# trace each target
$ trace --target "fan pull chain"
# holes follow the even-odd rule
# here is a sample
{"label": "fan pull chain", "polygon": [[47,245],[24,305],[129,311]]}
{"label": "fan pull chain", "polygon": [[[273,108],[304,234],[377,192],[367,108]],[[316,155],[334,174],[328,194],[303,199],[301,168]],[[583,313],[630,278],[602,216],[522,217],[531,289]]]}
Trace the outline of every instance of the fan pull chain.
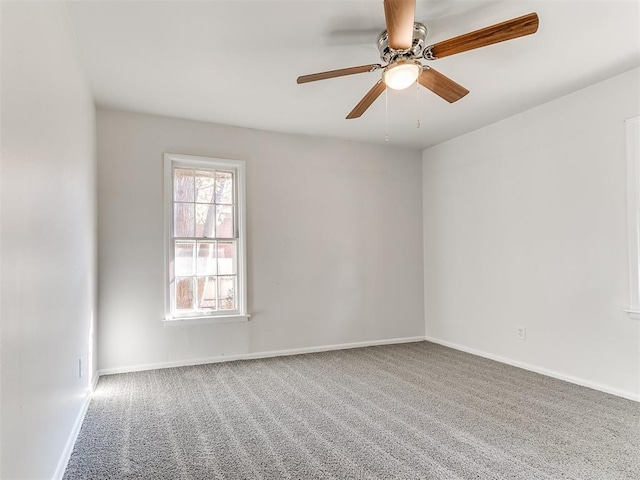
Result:
{"label": "fan pull chain", "polygon": [[385,141],[387,142],[389,141],[388,116],[388,88],[385,88]]}
{"label": "fan pull chain", "polygon": [[420,128],[420,118],[419,99],[419,84],[416,80],[416,105],[417,123],[417,127],[415,128]]}

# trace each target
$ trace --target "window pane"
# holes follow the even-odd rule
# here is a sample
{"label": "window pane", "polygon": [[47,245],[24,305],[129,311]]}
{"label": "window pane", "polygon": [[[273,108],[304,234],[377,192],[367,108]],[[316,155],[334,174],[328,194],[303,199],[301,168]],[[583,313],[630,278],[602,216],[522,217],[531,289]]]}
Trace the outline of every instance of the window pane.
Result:
{"label": "window pane", "polygon": [[218,242],[217,248],[218,260],[218,275],[223,275],[236,274],[236,261],[235,242]]}
{"label": "window pane", "polygon": [[216,198],[215,202],[225,204],[232,204],[234,196],[233,185],[233,173],[229,172],[216,172]]}
{"label": "window pane", "polygon": [[207,171],[195,170],[195,194],[196,202],[207,203],[214,203],[215,172],[211,171]]}
{"label": "window pane", "polygon": [[218,306],[219,310],[232,310],[236,309],[236,276],[229,276],[227,277],[218,277],[218,292],[219,304]]}
{"label": "window pane", "polygon": [[196,236],[198,237],[213,238],[215,235],[214,231],[215,207],[213,204],[197,204],[195,208],[196,214]]}
{"label": "window pane", "polygon": [[175,287],[176,289],[175,294],[176,310],[191,310],[193,307],[194,294],[193,289],[193,277],[188,277],[186,278],[176,278]]}
{"label": "window pane", "polygon": [[194,204],[174,203],[174,237],[194,237]]}
{"label": "window pane", "polygon": [[198,278],[198,303],[197,308],[201,310],[207,309],[208,310],[216,310],[216,277],[212,276],[202,277]]}
{"label": "window pane", "polygon": [[176,242],[175,247],[175,276],[185,276],[194,275],[194,252],[195,242]]}
{"label": "window pane", "polygon": [[225,205],[216,205],[216,237],[221,238],[234,238],[234,230],[233,207]]}
{"label": "window pane", "polygon": [[184,169],[176,168],[174,171],[174,201],[193,202],[194,200],[194,171],[190,169]]}
{"label": "window pane", "polygon": [[197,276],[216,275],[216,249],[215,242],[198,242],[197,261]]}

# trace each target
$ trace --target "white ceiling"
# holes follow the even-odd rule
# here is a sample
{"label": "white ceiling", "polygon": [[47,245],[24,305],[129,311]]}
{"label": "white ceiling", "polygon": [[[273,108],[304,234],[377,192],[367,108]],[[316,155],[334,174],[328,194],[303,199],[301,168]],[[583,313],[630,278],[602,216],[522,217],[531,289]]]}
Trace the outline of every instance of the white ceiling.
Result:
{"label": "white ceiling", "polygon": [[[379,71],[302,85],[295,84],[298,75],[379,62],[376,38],[385,27],[382,0],[348,1],[270,1],[66,1],[79,48],[97,102],[99,106],[268,130],[336,137],[379,143],[385,143],[385,96],[381,96],[361,119],[345,120],[346,115],[379,78]],[[540,28],[534,35],[441,59],[429,64],[472,92],[455,104],[449,104],[426,89],[388,93],[388,127],[389,142],[423,149],[640,65],[640,2],[636,0],[612,1],[587,0],[577,1],[487,1],[417,0],[416,20],[426,24],[429,44],[535,11],[540,17]],[[421,128],[415,128],[419,109]]]}

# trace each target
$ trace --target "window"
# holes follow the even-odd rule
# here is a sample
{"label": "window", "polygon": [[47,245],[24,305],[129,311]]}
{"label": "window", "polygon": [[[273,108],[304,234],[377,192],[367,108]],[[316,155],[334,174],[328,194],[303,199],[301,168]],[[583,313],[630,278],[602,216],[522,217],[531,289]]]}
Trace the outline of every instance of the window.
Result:
{"label": "window", "polygon": [[640,116],[626,120],[627,147],[628,219],[629,251],[629,263],[630,273],[629,277],[630,293],[630,304],[627,312],[632,319],[640,320]]}
{"label": "window", "polygon": [[246,298],[246,274],[244,227],[244,162],[173,154],[165,154],[166,274],[166,321],[181,321],[185,320],[223,322],[247,319]]}

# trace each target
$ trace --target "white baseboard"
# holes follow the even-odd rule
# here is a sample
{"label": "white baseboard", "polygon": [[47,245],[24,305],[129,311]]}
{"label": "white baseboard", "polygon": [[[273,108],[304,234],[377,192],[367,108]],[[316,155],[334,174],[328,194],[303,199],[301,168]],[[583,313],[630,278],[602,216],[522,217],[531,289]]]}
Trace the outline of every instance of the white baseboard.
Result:
{"label": "white baseboard", "polygon": [[281,350],[216,356],[198,359],[164,362],[103,369],[99,371],[99,376],[167,368],[225,362],[239,360],[244,360],[275,357],[347,349],[358,348],[370,346],[406,343],[417,342],[426,340],[424,336],[417,336],[413,337],[408,337],[338,344]]}
{"label": "white baseboard", "polygon": [[64,473],[72,452],[79,433],[87,411],[91,397],[91,393],[95,390],[99,377],[99,375],[97,371],[94,375],[90,389],[77,416],[62,453],[55,472],[52,478],[54,480],[62,480]]}
{"label": "white baseboard", "polygon": [[451,342],[428,336],[424,340],[468,353],[534,372],[561,380],[628,399],[640,402],[640,395],[601,384],[569,375],[564,374],[551,370],[497,355]]}

